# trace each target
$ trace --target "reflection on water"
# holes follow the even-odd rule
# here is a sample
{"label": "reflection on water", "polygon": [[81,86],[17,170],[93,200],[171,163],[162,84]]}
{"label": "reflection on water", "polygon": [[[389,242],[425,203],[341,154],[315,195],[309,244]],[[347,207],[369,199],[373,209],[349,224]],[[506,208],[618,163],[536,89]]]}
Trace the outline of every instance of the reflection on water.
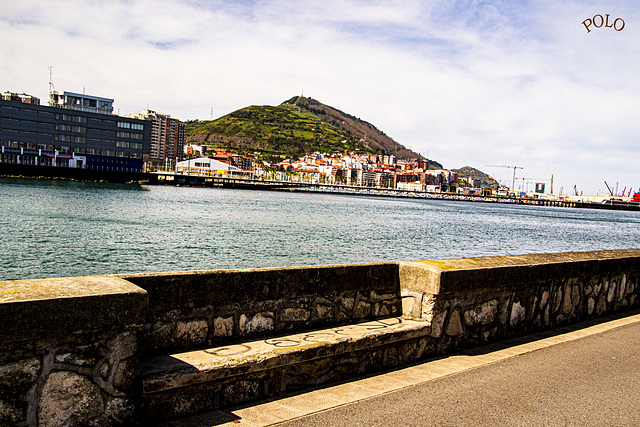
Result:
{"label": "reflection on water", "polygon": [[0,280],[27,278],[162,271],[240,268],[368,262],[608,249],[640,247],[640,212],[629,212],[440,201],[279,192],[101,184],[63,181],[0,179]]}

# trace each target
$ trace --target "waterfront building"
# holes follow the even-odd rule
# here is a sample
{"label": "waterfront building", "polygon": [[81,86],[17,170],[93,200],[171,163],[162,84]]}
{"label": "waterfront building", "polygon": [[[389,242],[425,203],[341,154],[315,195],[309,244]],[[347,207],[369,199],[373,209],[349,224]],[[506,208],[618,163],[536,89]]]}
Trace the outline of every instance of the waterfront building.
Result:
{"label": "waterfront building", "polygon": [[206,157],[200,157],[202,158],[190,159],[178,162],[176,168],[178,173],[186,173],[202,175],[209,175],[222,174],[228,171],[238,171],[238,168],[227,163],[214,159]]}
{"label": "waterfront building", "polygon": [[147,109],[137,114],[127,116],[151,121],[152,125],[150,151],[148,155],[145,159],[150,165],[158,167],[159,166],[172,170],[176,163],[184,158],[185,130],[185,124],[167,114],[162,114]]}
{"label": "waterfront building", "polygon": [[239,169],[248,171],[249,170],[253,170],[253,159],[245,157],[235,153],[227,152],[217,152],[216,154],[208,156],[209,157],[222,162],[227,163]]}
{"label": "waterfront building", "polygon": [[33,102],[34,97],[24,94],[0,99],[0,163],[7,163],[40,166],[66,167],[110,171],[142,172],[143,166],[143,156],[149,153],[152,124],[148,121],[111,115],[113,99],[64,92],[62,96],[53,92],[49,107]]}
{"label": "waterfront building", "polygon": [[203,145],[188,144],[184,148],[184,153],[185,157],[201,157],[206,156],[207,152],[207,146]]}

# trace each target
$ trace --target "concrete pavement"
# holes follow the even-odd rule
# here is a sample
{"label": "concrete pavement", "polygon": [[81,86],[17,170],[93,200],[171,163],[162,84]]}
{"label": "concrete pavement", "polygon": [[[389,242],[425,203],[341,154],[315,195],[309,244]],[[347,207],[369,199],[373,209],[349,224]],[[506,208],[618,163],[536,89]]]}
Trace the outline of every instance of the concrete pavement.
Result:
{"label": "concrete pavement", "polygon": [[465,353],[428,361],[401,369],[246,407],[213,412],[165,424],[173,427],[234,426],[263,426],[276,424],[288,426],[399,426],[460,425],[616,425],[621,426],[640,425],[640,314],[633,312],[617,318],[606,318],[597,323],[585,324],[475,349]]}

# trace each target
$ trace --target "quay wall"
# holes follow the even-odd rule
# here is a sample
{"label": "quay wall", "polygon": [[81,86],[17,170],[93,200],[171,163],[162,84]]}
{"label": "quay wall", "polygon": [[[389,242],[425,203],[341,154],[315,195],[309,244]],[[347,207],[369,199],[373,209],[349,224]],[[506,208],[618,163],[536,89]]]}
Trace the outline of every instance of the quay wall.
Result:
{"label": "quay wall", "polygon": [[[406,362],[452,352],[639,307],[640,250],[621,250],[329,266],[121,275],[10,281],[0,282],[0,396],[0,425],[44,426],[123,425],[145,424],[141,392],[140,365],[161,354],[229,345],[260,339],[379,319],[395,318],[425,325],[411,333],[411,342],[394,347],[394,359]],[[332,363],[330,346],[322,350]],[[359,355],[367,354],[366,348],[358,347]],[[309,372],[309,384],[313,384],[313,370]]]}

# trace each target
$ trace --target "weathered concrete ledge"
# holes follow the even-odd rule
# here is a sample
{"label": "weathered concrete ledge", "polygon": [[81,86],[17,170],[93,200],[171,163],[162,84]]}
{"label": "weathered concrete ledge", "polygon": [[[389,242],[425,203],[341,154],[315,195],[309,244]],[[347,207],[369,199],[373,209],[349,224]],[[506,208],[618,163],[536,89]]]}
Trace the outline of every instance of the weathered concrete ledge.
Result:
{"label": "weathered concrete ledge", "polygon": [[[378,370],[414,360],[412,352],[405,346],[408,342],[415,341],[424,336],[428,326],[423,322],[399,318],[388,318],[378,320],[290,335],[182,353],[154,357],[145,361],[142,367],[142,409],[148,419],[155,422],[267,396],[284,391],[293,391],[332,381],[351,377],[355,374]],[[385,351],[397,346],[396,359],[384,361]]]}
{"label": "weathered concrete ledge", "polygon": [[[142,289],[123,279],[113,276],[80,277],[22,280],[0,282],[0,317],[3,321],[0,336],[3,343],[9,339],[30,340],[75,334],[81,331],[90,331],[121,327],[133,324],[144,324],[147,310],[147,293]],[[12,320],[4,322],[7,318]]]}
{"label": "weathered concrete ledge", "polygon": [[101,276],[0,282],[0,413],[0,424],[24,426],[142,425],[295,390],[492,342],[639,307],[640,249],[587,252],[331,266]]}

